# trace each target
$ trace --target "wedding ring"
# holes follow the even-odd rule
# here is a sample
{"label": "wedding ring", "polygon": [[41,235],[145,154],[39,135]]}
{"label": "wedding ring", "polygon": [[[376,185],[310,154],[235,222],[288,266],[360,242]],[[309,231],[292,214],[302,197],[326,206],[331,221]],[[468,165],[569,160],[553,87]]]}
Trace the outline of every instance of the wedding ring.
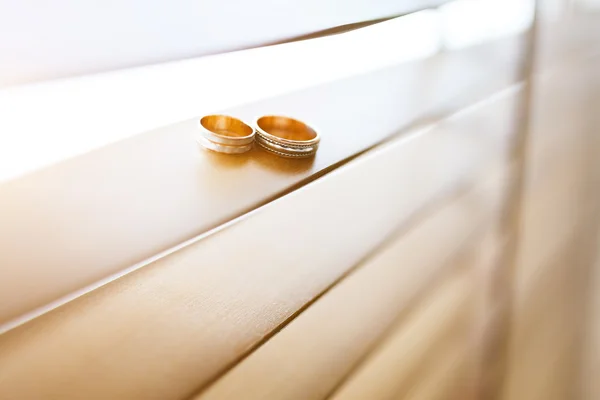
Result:
{"label": "wedding ring", "polygon": [[209,115],[202,117],[199,121],[199,129],[200,133],[197,139],[202,146],[213,151],[230,154],[236,154],[243,153],[251,149],[255,134],[255,130],[244,122],[236,118],[225,115]]}
{"label": "wedding ring", "polygon": [[256,131],[256,142],[264,149],[275,154],[283,157],[300,158],[313,156],[317,151],[320,140],[318,132],[306,124],[298,120],[288,117],[268,115],[257,118],[255,123]]}

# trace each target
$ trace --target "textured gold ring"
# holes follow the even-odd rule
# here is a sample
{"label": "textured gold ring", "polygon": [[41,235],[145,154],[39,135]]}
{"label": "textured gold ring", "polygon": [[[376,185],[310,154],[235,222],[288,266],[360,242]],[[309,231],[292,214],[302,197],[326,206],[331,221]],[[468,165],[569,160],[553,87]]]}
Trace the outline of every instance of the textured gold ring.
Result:
{"label": "textured gold ring", "polygon": [[268,115],[257,118],[255,122],[256,132],[256,140],[259,145],[269,151],[280,156],[293,158],[313,156],[317,150],[320,140],[320,136],[317,131],[303,122],[289,117]]}
{"label": "textured gold ring", "polygon": [[245,152],[251,149],[255,134],[255,130],[250,126],[238,119],[227,115],[209,115],[202,117],[199,121],[199,133],[198,141],[203,147],[218,152],[232,154]]}

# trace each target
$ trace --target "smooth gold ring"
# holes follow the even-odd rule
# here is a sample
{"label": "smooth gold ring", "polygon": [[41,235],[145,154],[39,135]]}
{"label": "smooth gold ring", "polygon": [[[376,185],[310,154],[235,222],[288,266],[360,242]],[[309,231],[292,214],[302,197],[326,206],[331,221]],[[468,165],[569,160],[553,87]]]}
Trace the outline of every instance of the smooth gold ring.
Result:
{"label": "smooth gold ring", "polygon": [[300,158],[313,156],[317,150],[320,140],[320,136],[318,132],[303,122],[289,117],[268,115],[257,118],[255,122],[256,132],[256,141],[260,146],[273,153],[283,157]]}
{"label": "smooth gold ring", "polygon": [[198,123],[200,134],[197,141],[205,148],[222,153],[237,154],[251,150],[255,135],[255,131],[251,126],[236,118],[225,115],[208,115],[201,118]]}

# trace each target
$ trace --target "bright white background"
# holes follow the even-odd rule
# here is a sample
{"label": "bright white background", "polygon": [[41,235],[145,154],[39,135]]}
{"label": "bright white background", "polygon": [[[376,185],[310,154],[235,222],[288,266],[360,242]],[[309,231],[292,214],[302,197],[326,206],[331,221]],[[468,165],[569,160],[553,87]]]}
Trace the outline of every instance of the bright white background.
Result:
{"label": "bright white background", "polygon": [[195,57],[272,42],[341,25],[397,15],[433,4],[441,3],[445,0],[180,0],[173,1],[155,0],[0,0],[0,87],[12,84],[74,75]]}

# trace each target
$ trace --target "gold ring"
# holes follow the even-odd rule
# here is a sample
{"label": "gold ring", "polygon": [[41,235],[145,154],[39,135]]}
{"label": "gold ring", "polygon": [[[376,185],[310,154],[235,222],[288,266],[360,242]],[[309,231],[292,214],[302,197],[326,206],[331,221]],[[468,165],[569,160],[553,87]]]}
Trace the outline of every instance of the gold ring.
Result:
{"label": "gold ring", "polygon": [[218,152],[232,154],[237,154],[245,152],[251,149],[255,134],[255,130],[250,126],[238,119],[227,115],[209,115],[202,117],[199,121],[199,126],[200,134],[197,141],[205,148]]}
{"label": "gold ring", "polygon": [[317,150],[320,140],[320,136],[317,131],[301,121],[292,118],[281,116],[274,116],[270,115],[257,118],[255,123],[256,129],[256,141],[260,146],[269,151],[282,157],[299,158],[313,156]]}

